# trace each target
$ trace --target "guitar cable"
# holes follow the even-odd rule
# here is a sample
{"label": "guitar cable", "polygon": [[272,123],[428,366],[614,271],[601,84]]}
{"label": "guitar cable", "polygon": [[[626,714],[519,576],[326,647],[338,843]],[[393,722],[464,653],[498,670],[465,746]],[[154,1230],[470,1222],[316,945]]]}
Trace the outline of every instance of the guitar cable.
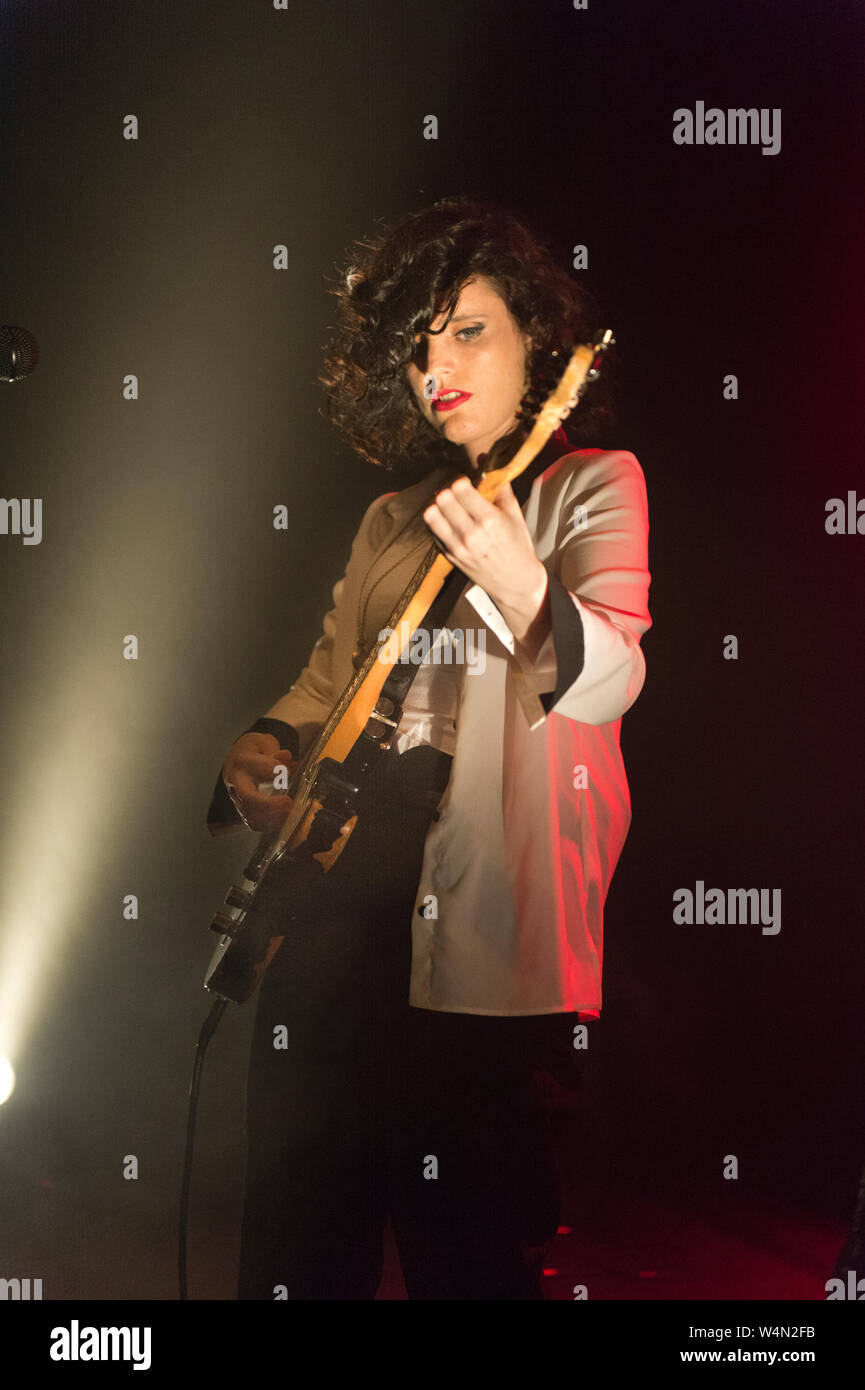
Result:
{"label": "guitar cable", "polygon": [[209,1042],[216,1030],[229,1001],[217,996],[202,1026],[196,1045],[196,1050],[189,1092],[189,1105],[180,1202],[178,1254],[179,1296],[181,1301],[188,1301],[187,1280],[187,1240],[189,1204],[197,1107],[205,1051]]}

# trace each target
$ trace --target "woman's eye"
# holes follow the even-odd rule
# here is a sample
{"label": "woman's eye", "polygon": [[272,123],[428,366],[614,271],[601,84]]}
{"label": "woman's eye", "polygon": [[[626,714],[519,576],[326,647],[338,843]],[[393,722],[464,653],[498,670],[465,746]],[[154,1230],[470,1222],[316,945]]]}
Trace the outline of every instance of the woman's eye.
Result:
{"label": "woman's eye", "polygon": [[474,337],[481,332],[483,326],[479,325],[477,326],[470,327],[459,331],[456,336],[459,337],[467,333],[473,335],[473,337],[467,340],[473,341]]}

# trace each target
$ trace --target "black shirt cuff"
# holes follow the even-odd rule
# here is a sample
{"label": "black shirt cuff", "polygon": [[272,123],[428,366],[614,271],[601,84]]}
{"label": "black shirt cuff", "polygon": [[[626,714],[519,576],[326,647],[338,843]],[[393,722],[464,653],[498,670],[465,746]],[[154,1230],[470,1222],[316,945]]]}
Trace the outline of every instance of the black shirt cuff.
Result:
{"label": "black shirt cuff", "polygon": [[557,682],[554,691],[540,693],[539,697],[547,715],[582,673],[585,659],[584,632],[581,615],[570,593],[557,576],[549,572],[549,595],[551,624],[557,667]]}

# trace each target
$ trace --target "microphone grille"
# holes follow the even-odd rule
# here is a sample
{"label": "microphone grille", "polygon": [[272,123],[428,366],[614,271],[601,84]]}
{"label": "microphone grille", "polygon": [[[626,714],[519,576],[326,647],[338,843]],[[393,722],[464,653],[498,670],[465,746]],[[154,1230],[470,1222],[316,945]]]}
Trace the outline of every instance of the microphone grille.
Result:
{"label": "microphone grille", "polygon": [[0,326],[0,380],[11,381],[20,379],[33,371],[39,360],[39,350],[37,342],[31,333],[24,328],[12,326]]}

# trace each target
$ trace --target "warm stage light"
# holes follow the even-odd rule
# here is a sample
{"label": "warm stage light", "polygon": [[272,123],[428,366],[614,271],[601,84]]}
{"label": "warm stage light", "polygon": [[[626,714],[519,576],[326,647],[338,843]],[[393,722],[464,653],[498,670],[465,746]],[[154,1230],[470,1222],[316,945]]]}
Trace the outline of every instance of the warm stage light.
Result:
{"label": "warm stage light", "polygon": [[0,1104],[2,1104],[10,1097],[15,1085],[15,1074],[11,1064],[6,1058],[0,1056]]}
{"label": "warm stage light", "polygon": [[[130,940],[142,932],[144,923],[123,918],[124,897],[137,891],[140,861],[135,850],[154,810],[145,793],[153,751],[169,738],[167,711],[176,707],[181,653],[189,646],[189,614],[177,597],[188,583],[190,514],[184,507],[165,510],[159,471],[87,498],[85,513],[64,511],[50,558],[31,582],[30,601],[39,621],[25,626],[15,655],[24,677],[7,703],[6,719],[16,733],[16,757],[4,770],[7,805],[15,805],[0,837],[0,1055],[17,1068],[39,1037],[41,1069],[46,1063],[45,1044],[58,1027],[58,997],[80,988],[81,935],[100,933],[105,952],[117,951],[115,962],[126,960]],[[40,448],[49,454],[63,442],[53,429],[46,429]],[[146,656],[140,662],[129,657],[127,635],[139,638]],[[83,563],[81,546],[89,547],[104,563]],[[62,1076],[62,1049],[55,1051],[55,1076]],[[217,604],[204,622],[224,621]],[[165,560],[154,567],[154,544]],[[58,593],[57,575],[66,576]]]}

